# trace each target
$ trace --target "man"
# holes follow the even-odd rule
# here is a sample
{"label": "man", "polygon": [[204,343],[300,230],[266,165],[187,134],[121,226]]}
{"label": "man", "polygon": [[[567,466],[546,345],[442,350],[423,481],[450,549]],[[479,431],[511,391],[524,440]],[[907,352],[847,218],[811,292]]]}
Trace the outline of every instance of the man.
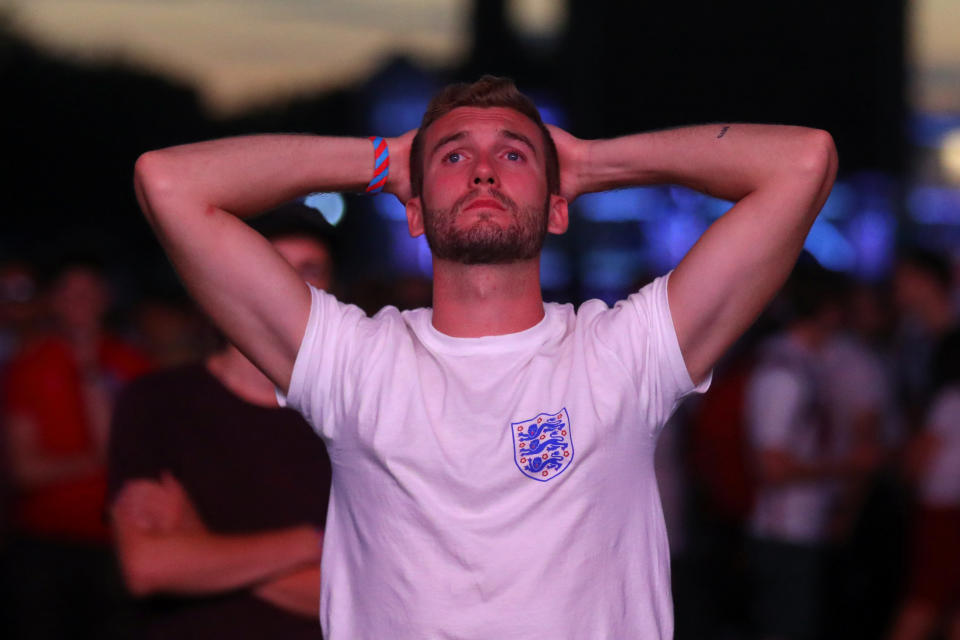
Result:
{"label": "man", "polygon": [[[335,472],[325,540],[320,620],[328,638],[510,638],[549,634],[559,637],[668,638],[672,632],[668,550],[651,461],[658,431],[683,395],[706,387],[713,362],[756,316],[787,275],[833,179],[836,159],[828,134],[795,127],[716,125],[588,142],[543,125],[533,104],[505,80],[485,76],[475,84],[448,87],[432,101],[419,130],[387,141],[391,162],[384,189],[405,202],[410,233],[427,236],[434,256],[434,308],[402,313],[388,307],[371,319],[325,294],[305,287],[262,238],[237,220],[309,191],[362,189],[372,173],[369,141],[301,136],[259,136],[212,141],[144,154],[137,163],[136,186],[142,207],[193,294],[233,341],[266,373],[325,438]],[[545,234],[566,231],[568,203],[583,192],[658,182],[679,182],[739,203],[710,229],[669,277],[659,279],[611,310],[592,300],[575,313],[571,306],[543,304],[539,283],[539,252]]]}
{"label": "man", "polygon": [[[111,516],[119,557],[128,586],[136,596],[153,596],[144,607],[146,617],[141,638],[319,638],[320,631],[316,618],[320,581],[319,562],[330,481],[330,465],[323,444],[296,412],[277,408],[273,384],[232,345],[226,345],[200,363],[173,368],[139,379],[120,397],[113,425],[110,452]],[[332,282],[332,259],[326,244],[302,222],[270,219],[258,226],[302,279],[319,289],[329,289]]]}

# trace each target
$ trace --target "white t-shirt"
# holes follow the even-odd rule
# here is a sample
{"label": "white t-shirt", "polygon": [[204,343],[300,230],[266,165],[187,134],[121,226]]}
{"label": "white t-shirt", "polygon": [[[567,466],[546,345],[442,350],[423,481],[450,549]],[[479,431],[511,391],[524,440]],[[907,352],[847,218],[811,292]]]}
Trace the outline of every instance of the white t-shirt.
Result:
{"label": "white t-shirt", "polygon": [[[755,451],[774,450],[788,453],[801,462],[816,463],[831,457],[838,433],[824,434],[822,421],[827,419],[826,395],[818,387],[824,380],[822,366],[815,355],[786,335],[773,338],[765,347],[764,355],[748,385],[746,393],[746,415],[751,446]],[[836,482],[822,479],[801,481],[771,486],[759,486],[750,519],[751,531],[755,536],[802,544],[817,544],[825,541],[836,494]]]}
{"label": "white t-shirt", "polygon": [[925,426],[936,439],[937,443],[936,449],[922,476],[919,488],[921,501],[924,505],[940,507],[960,507],[960,385],[955,384],[943,389],[934,399]]}
{"label": "white t-shirt", "polygon": [[430,308],[400,313],[390,306],[372,318],[314,288],[310,317],[292,376],[288,399],[326,440],[334,471],[322,562],[321,625],[330,640],[572,638],[671,638],[673,629],[668,547],[652,461],[657,435],[683,396],[694,390],[680,352],[668,306],[665,276],[610,309],[600,301],[588,301],[576,313],[571,305],[545,304],[545,317],[536,325],[520,333],[478,338],[453,338],[435,330]]}

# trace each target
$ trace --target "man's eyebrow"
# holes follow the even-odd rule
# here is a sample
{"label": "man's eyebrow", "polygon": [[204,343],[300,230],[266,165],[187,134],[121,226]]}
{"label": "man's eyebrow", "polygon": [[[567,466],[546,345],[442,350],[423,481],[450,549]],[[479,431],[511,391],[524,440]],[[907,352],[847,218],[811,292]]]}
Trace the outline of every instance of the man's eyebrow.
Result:
{"label": "man's eyebrow", "polygon": [[460,131],[455,133],[448,135],[440,139],[434,146],[430,153],[431,156],[437,152],[437,150],[448,143],[462,139],[467,136],[467,131]]}
{"label": "man's eyebrow", "polygon": [[500,131],[501,136],[518,141],[526,145],[536,156],[537,150],[530,138],[520,133],[506,129]]}

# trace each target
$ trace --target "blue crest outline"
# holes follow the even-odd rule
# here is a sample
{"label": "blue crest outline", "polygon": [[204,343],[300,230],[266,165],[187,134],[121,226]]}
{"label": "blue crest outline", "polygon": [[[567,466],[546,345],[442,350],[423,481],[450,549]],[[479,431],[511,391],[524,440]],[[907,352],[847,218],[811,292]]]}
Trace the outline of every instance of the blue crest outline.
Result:
{"label": "blue crest outline", "polygon": [[[512,449],[515,465],[524,477],[541,482],[547,482],[559,476],[571,466],[574,460],[575,454],[575,448],[573,443],[572,430],[572,420],[566,407],[564,406],[557,412],[541,412],[528,419],[510,423]],[[520,465],[516,454],[517,444],[515,426],[529,423],[541,416],[553,416],[562,411],[567,419],[568,438],[570,449],[570,457],[568,462],[562,469],[552,476],[545,479],[529,475]]]}

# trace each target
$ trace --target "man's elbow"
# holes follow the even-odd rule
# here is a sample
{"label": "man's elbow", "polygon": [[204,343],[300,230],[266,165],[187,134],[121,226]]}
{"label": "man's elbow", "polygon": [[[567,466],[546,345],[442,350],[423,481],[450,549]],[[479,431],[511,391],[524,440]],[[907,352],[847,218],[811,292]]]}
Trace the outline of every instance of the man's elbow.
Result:
{"label": "man's elbow", "polygon": [[803,138],[802,146],[796,157],[799,172],[819,184],[822,190],[829,191],[838,168],[838,157],[834,140],[829,132],[819,129],[807,129]]}
{"label": "man's elbow", "polygon": [[134,167],[134,186],[139,203],[145,215],[152,220],[160,208],[157,204],[164,200],[166,195],[172,192],[175,182],[171,174],[171,169],[162,149],[161,151],[150,151],[139,156]]}

